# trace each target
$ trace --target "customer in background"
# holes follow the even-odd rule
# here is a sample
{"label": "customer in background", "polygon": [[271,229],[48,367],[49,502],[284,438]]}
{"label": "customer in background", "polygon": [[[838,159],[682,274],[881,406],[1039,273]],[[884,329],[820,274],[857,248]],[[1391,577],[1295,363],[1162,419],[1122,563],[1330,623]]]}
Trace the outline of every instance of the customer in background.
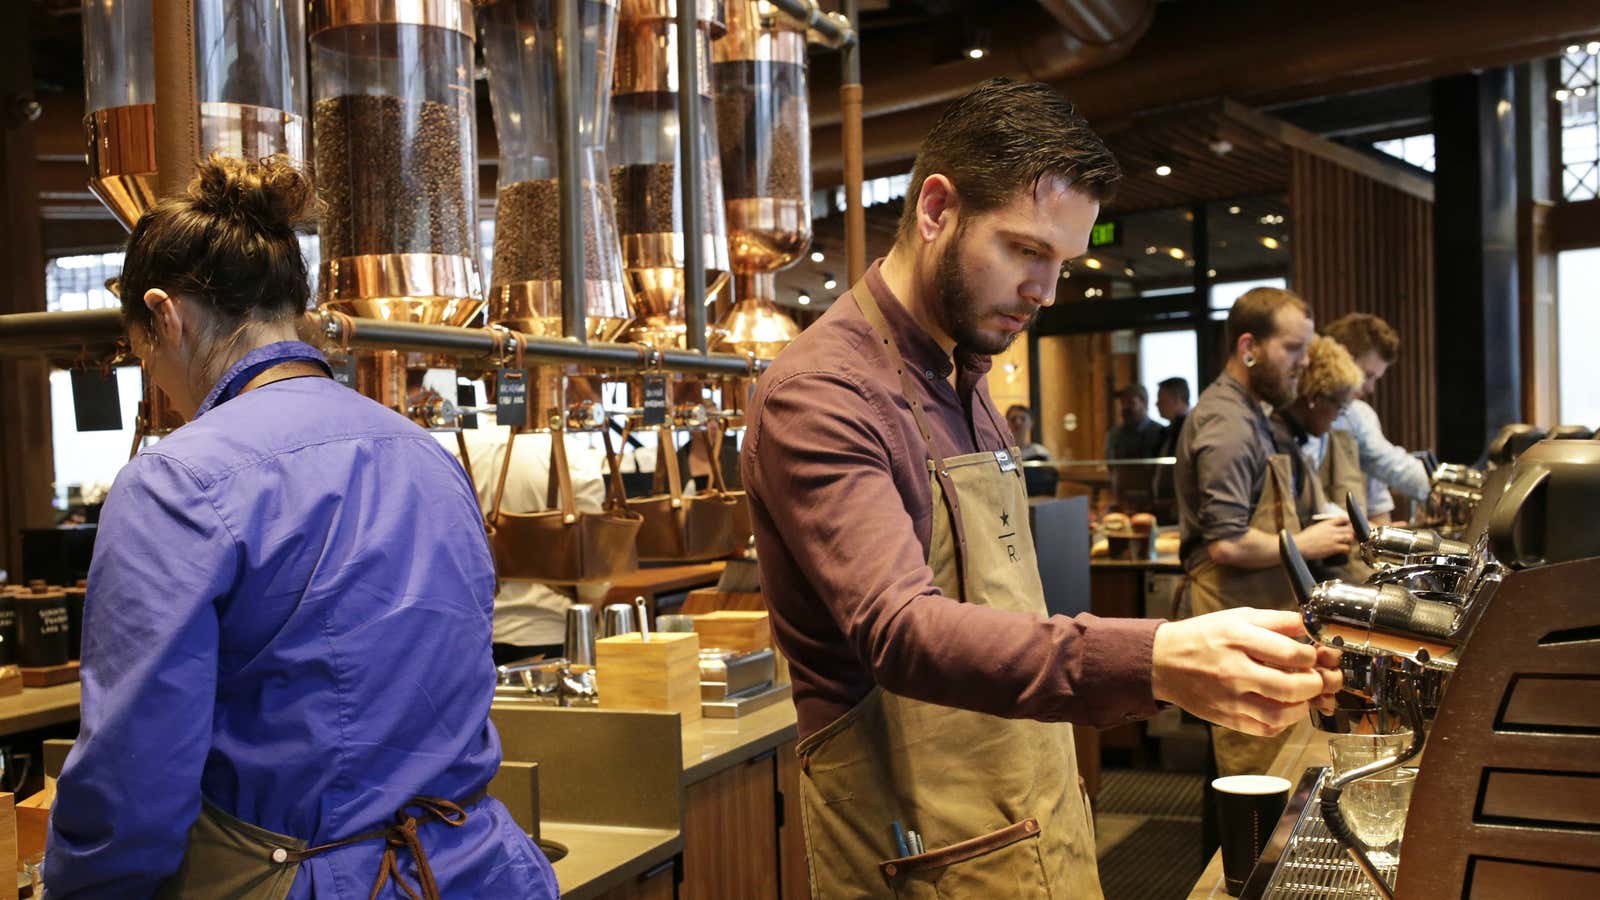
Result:
{"label": "customer in background", "polygon": [[1030,407],[1020,404],[1014,404],[1007,409],[1005,416],[1014,446],[1020,449],[1020,457],[1021,461],[1045,460],[1050,458],[1050,451],[1044,445],[1033,440],[1034,419]]}
{"label": "customer in background", "polygon": [[311,291],[295,231],[314,203],[311,181],[282,156],[257,163],[211,157],[184,193],[164,199],[141,217],[129,238],[119,291],[130,344],[188,422],[123,467],[104,506],[88,581],[82,659],[82,727],[57,784],[43,868],[50,897],[350,897],[438,897],[555,898],[558,888],[550,865],[487,787],[501,763],[500,741],[488,715],[496,676],[489,658],[494,572],[480,512],[461,467],[419,426],[334,381],[322,353],[295,337]]}
{"label": "customer in background", "polygon": [[[1159,457],[1175,457],[1183,424],[1189,413],[1191,396],[1188,382],[1182,377],[1171,377],[1158,383],[1156,406],[1158,414],[1169,423],[1164,429],[1161,443],[1156,453]],[[1169,524],[1176,521],[1176,497],[1173,466],[1161,465],[1155,468],[1153,491],[1153,511],[1160,522]]]}
{"label": "customer in background", "polygon": [[1374,525],[1391,522],[1395,503],[1390,488],[1418,503],[1427,501],[1430,491],[1430,477],[1425,465],[1405,449],[1389,442],[1385,437],[1377,414],[1370,404],[1375,394],[1375,386],[1398,357],[1400,341],[1398,335],[1386,321],[1376,315],[1353,313],[1329,323],[1323,332],[1344,346],[1365,376],[1357,397],[1333,425],[1334,429],[1352,434],[1359,449],[1360,465],[1367,478],[1367,515]]}
{"label": "customer in background", "polygon": [[[1178,448],[1176,478],[1181,538],[1180,553],[1186,573],[1185,600],[1194,616],[1242,606],[1294,611],[1296,604],[1279,556],[1278,531],[1296,533],[1300,551],[1310,561],[1348,553],[1354,541],[1350,522],[1341,515],[1302,529],[1295,503],[1291,458],[1276,446],[1269,420],[1272,409],[1294,401],[1315,331],[1307,307],[1301,298],[1285,289],[1257,288],[1242,295],[1230,311],[1225,331],[1231,352],[1222,374],[1204,392],[1183,426]],[[1212,725],[1212,743],[1219,775],[1264,773],[1281,746],[1283,735],[1267,738]]]}
{"label": "customer in background", "polygon": [[[555,658],[563,654],[566,610],[575,601],[603,603],[609,584],[599,584],[557,588],[537,582],[502,578],[494,600],[493,657],[497,666],[536,656]],[[548,432],[520,434],[515,442],[511,468],[507,473],[502,508],[505,512],[523,514],[544,511],[547,507],[551,437]],[[480,508],[486,516],[492,505],[508,442],[509,429],[499,425],[463,430]],[[600,512],[604,499],[604,453],[568,435],[567,452],[576,505],[580,512]],[[435,435],[446,448],[459,457],[458,445],[453,435]]]}
{"label": "customer in background", "polygon": [[1108,432],[1106,440],[1106,459],[1144,459],[1158,456],[1164,433],[1162,426],[1148,416],[1148,391],[1142,384],[1131,384],[1121,389],[1117,395],[1119,406],[1120,422]]}

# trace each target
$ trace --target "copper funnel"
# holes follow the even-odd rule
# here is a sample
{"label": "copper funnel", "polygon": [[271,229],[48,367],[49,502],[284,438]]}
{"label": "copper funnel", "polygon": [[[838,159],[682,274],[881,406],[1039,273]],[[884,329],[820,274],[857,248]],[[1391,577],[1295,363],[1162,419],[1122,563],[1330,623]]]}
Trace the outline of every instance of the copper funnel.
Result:
{"label": "copper funnel", "polygon": [[771,359],[798,336],[800,329],[793,319],[782,312],[773,301],[775,277],[771,272],[737,276],[740,299],[717,325],[712,349],[743,354],[754,354],[757,358]]}

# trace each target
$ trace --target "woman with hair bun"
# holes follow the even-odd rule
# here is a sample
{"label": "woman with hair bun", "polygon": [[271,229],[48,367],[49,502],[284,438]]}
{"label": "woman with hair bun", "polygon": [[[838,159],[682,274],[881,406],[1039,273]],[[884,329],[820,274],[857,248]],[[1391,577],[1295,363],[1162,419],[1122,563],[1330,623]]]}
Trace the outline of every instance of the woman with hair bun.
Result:
{"label": "woman with hair bun", "polygon": [[556,897],[552,868],[501,804],[484,793],[500,762],[499,738],[488,717],[494,681],[490,639],[494,574],[474,491],[460,467],[422,428],[333,381],[323,355],[295,337],[310,293],[294,226],[309,214],[314,191],[306,175],[282,158],[251,162],[211,157],[183,195],[160,202],[139,220],[129,240],[119,293],[132,346],[189,422],[123,468],[104,506],[89,579],[82,659],[82,728],[57,785],[44,872],[50,897]]}
{"label": "woman with hair bun", "polygon": [[1287,452],[1292,447],[1297,495],[1297,508],[1303,523],[1309,524],[1313,515],[1342,513],[1347,493],[1355,493],[1359,505],[1365,506],[1366,480],[1360,469],[1359,451],[1352,434],[1331,427],[1356,397],[1365,377],[1347,350],[1338,341],[1326,336],[1317,336],[1309,346],[1307,367],[1299,379],[1296,398],[1278,410],[1273,418],[1274,433]]}

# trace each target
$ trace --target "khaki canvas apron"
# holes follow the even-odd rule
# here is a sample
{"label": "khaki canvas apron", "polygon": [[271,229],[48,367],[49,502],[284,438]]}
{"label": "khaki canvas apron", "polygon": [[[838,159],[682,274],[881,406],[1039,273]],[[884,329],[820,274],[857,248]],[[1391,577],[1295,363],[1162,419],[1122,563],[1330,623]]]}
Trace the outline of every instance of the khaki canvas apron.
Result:
{"label": "khaki canvas apron", "polygon": [[[1189,574],[1186,582],[1190,608],[1194,616],[1229,608],[1246,607],[1295,611],[1297,606],[1288,577],[1281,564],[1258,570],[1248,570],[1214,563],[1208,559]],[[1301,529],[1296,511],[1290,458],[1284,454],[1273,454],[1270,459],[1261,494],[1252,516],[1250,528],[1270,534],[1275,543],[1280,528],[1296,535]],[[1219,776],[1265,773],[1287,737],[1287,731],[1274,738],[1254,737],[1211,724],[1212,743]]]}
{"label": "khaki canvas apron", "polygon": [[[1100,898],[1090,812],[1078,776],[1071,725],[1007,719],[909,699],[877,687],[852,710],[800,742],[802,815],[814,898]],[[964,602],[1041,616],[1047,614],[1032,541],[1023,473],[1007,451],[974,453],[940,460],[913,384],[870,289],[864,282],[852,289],[859,306],[885,343],[928,450],[933,512],[928,562],[941,593]],[[926,852],[902,857],[889,829],[892,820],[921,833]]]}
{"label": "khaki canvas apron", "polygon": [[[1352,433],[1334,430],[1328,433],[1328,442],[1316,478],[1311,480],[1316,490],[1315,508],[1320,511],[1329,503],[1345,511],[1347,494],[1354,494],[1359,508],[1365,511],[1367,499],[1367,479],[1360,467],[1358,445]],[[1366,582],[1375,571],[1352,552],[1342,566],[1324,566],[1325,574],[1343,581],[1359,584]]]}

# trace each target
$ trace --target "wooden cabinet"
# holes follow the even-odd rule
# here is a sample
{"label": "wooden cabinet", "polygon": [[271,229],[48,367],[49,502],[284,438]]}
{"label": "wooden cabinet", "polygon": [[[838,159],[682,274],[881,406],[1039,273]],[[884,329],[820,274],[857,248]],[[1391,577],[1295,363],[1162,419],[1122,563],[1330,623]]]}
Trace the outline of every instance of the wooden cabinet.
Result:
{"label": "wooden cabinet", "polygon": [[674,869],[674,861],[668,861],[633,880],[610,890],[601,895],[597,900],[675,900]]}
{"label": "wooden cabinet", "polygon": [[775,754],[770,751],[688,786],[685,793],[684,842],[684,879],[678,896],[683,900],[779,900],[777,801]]}
{"label": "wooden cabinet", "polygon": [[800,794],[800,762],[795,752],[796,742],[790,741],[779,746],[776,751],[780,819],[779,826],[779,859],[781,882],[781,897],[785,900],[806,900],[811,896],[807,863]]}

